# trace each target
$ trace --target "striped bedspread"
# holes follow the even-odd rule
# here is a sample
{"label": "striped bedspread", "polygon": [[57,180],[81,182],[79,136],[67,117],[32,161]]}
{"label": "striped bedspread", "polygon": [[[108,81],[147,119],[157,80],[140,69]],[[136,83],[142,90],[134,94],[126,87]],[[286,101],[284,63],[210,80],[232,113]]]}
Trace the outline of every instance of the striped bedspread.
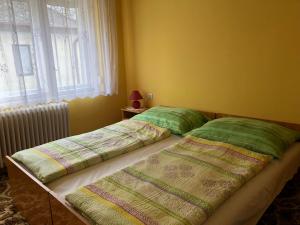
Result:
{"label": "striped bedspread", "polygon": [[148,145],[163,139],[170,135],[170,131],[151,124],[147,122],[131,120],[125,120],[115,124],[99,129],[95,131],[83,134],[62,139],[45,144],[26,150],[15,153],[12,157],[23,164],[28,169],[41,181],[45,183],[52,181],[60,177],[83,169],[100,162],[137,149],[144,146]]}
{"label": "striped bedspread", "polygon": [[156,225],[200,225],[212,214],[219,205],[229,197],[247,181],[254,176],[268,164],[272,157],[227,144],[188,136],[176,144],[135,164],[97,182],[81,188],[75,192],[66,196],[66,200],[94,224],[111,225],[147,224]]}

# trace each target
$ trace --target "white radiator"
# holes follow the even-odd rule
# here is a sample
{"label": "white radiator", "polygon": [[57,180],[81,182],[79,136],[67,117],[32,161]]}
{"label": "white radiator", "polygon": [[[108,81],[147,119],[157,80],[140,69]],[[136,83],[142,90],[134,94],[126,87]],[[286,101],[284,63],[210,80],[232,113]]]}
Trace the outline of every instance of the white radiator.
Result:
{"label": "white radiator", "polygon": [[69,136],[69,122],[68,103],[52,103],[45,105],[41,105],[4,111],[0,111],[0,151],[1,155],[0,160],[0,167],[4,168],[4,157],[7,155],[11,155],[20,150],[29,148],[62,138]]}

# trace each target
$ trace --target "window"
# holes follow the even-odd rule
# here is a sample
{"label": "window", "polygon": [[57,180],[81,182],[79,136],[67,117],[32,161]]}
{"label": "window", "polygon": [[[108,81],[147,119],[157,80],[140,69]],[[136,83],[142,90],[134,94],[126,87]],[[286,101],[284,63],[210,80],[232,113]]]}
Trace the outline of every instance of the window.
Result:
{"label": "window", "polygon": [[[72,89],[73,81],[78,86],[82,88],[87,88],[87,81],[80,70],[81,61],[80,54],[79,44],[78,39],[78,31],[77,26],[78,20],[76,10],[75,8],[67,8],[55,5],[47,5],[49,22],[51,34],[51,38],[53,49],[54,62],[58,86],[61,91],[65,90]],[[74,76],[74,81],[70,79]],[[68,72],[72,70],[72,74]]]}
{"label": "window", "polygon": [[[95,26],[95,14],[93,10],[93,0],[47,0],[43,1],[37,0],[0,0],[0,105],[9,102],[13,104],[24,103],[46,102],[51,100],[70,99],[78,97],[91,97],[101,94],[107,94],[107,87],[103,88],[107,76],[113,75],[103,66],[108,60],[109,54],[102,54],[98,55],[97,48]],[[108,50],[111,40],[103,38],[100,44],[100,50]],[[109,27],[108,20],[104,19],[104,27]],[[104,4],[110,4],[108,0]]]}
{"label": "window", "polygon": [[[9,96],[15,98],[21,95],[19,90],[20,82],[20,76],[23,76],[24,82],[29,92],[36,89],[36,77],[33,70],[33,63],[31,53],[31,49],[33,45],[32,41],[30,20],[29,7],[28,3],[24,1],[5,1],[1,0],[0,3],[0,72],[0,97],[6,101],[8,101]],[[31,76],[24,76],[26,75],[33,75]]]}
{"label": "window", "polygon": [[31,52],[31,46],[29,45],[17,45],[13,44],[12,46],[13,48],[14,62],[16,69],[16,71],[17,75],[22,76],[33,75],[33,68]]}

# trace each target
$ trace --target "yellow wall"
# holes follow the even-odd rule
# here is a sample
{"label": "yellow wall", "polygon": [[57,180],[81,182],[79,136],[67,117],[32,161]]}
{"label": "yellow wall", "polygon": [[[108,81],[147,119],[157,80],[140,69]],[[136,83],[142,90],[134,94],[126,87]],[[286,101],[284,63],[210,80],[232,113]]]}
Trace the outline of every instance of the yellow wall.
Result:
{"label": "yellow wall", "polygon": [[123,40],[121,26],[120,9],[121,11],[119,0],[117,2],[117,14],[119,46],[119,91],[118,95],[110,96],[100,96],[93,98],[77,99],[69,102],[70,120],[70,127],[72,135],[90,131],[121,120],[121,113],[120,109],[126,104],[126,85],[124,68],[123,47]]}
{"label": "yellow wall", "polygon": [[123,96],[119,95],[117,96],[112,96],[108,97],[100,96],[92,99],[90,98],[82,99],[78,99],[74,100],[69,103],[70,117],[70,129],[72,135],[86,132],[94,130],[109,124],[111,124],[121,120],[121,115],[120,108],[126,105],[126,99],[123,97],[127,94],[123,92]]}
{"label": "yellow wall", "polygon": [[157,104],[190,107],[204,110],[258,117],[300,123],[300,0],[148,0],[123,0],[122,4],[127,90],[137,89],[154,94],[153,105]]}

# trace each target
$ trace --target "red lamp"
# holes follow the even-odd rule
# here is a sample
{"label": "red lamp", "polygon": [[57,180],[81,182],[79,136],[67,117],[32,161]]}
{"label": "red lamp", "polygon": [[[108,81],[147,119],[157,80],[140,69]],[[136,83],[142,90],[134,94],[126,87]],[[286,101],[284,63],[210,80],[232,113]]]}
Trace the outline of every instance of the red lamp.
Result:
{"label": "red lamp", "polygon": [[129,100],[130,100],[134,101],[132,103],[132,107],[136,109],[139,109],[141,105],[139,101],[139,100],[143,99],[143,98],[139,91],[137,90],[133,90],[130,96],[129,95]]}

